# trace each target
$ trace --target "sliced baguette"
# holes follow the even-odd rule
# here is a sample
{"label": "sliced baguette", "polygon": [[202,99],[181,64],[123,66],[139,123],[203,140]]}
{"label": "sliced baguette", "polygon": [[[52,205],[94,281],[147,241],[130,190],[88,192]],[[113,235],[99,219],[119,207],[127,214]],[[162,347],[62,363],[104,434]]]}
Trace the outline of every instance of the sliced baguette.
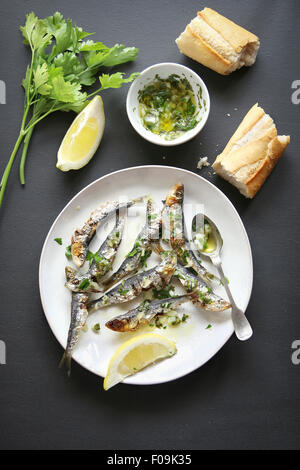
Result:
{"label": "sliced baguette", "polygon": [[196,17],[187,26],[185,30],[176,40],[177,46],[182,53],[219,73],[224,75],[229,74],[245,65],[250,66],[255,62],[260,43],[258,37],[210,8],[204,8],[202,11],[198,12]]}
{"label": "sliced baguette", "polygon": [[219,175],[239,189],[239,190],[246,198],[253,198],[271,172],[282,155],[290,140],[290,136],[278,136],[273,119],[256,103],[249,111],[231,138],[223,151],[216,159],[212,166]]}

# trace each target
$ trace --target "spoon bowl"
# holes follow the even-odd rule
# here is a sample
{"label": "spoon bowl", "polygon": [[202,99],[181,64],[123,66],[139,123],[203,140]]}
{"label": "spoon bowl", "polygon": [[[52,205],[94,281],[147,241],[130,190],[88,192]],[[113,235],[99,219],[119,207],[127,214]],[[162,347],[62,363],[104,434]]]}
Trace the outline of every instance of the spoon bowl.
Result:
{"label": "spoon bowl", "polygon": [[[238,308],[231,293],[226,277],[223,271],[221,258],[220,255],[223,244],[223,239],[215,223],[207,216],[204,214],[200,213],[195,215],[192,221],[192,227],[193,249],[195,256],[199,256],[198,250],[201,254],[201,257],[208,259],[215,265],[219,273],[221,280],[231,304],[232,308],[232,319],[236,335],[242,341],[249,339],[252,335],[253,331],[250,324],[242,310]],[[210,238],[213,238],[213,242],[209,243]]]}
{"label": "spoon bowl", "polygon": [[[215,241],[215,247],[213,251],[208,251],[202,250],[198,247],[199,250],[203,256],[210,259],[214,256],[219,256],[223,245],[223,240],[221,235],[216,225],[207,215],[201,213],[197,213],[194,217],[192,221],[192,234],[203,231],[204,232],[205,223],[209,224],[211,231],[211,235]],[[195,243],[194,236],[193,238]]]}

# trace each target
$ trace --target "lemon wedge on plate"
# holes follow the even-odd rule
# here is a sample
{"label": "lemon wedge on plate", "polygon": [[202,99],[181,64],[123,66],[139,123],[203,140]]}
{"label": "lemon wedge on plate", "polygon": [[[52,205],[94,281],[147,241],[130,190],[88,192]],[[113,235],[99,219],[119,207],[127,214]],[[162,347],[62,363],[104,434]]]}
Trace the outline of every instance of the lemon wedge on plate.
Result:
{"label": "lemon wedge on plate", "polygon": [[92,100],[79,114],[75,119],[68,130],[59,148],[57,158],[57,168],[63,171],[76,170],[81,168],[89,162],[95,153],[100,143],[103,134],[105,123],[105,118],[102,98],[97,94]]}
{"label": "lemon wedge on plate", "polygon": [[134,374],[159,359],[173,356],[177,351],[175,343],[160,335],[150,333],[134,337],[119,346],[110,360],[106,376],[103,385],[105,390],[107,390],[123,380],[125,378]]}

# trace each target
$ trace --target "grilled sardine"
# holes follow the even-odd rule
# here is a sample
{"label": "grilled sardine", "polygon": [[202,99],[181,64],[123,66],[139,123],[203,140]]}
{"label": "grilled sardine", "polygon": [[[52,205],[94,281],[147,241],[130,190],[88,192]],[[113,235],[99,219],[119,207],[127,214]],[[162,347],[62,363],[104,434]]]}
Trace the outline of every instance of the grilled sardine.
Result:
{"label": "grilled sardine", "polygon": [[140,327],[145,326],[150,324],[152,320],[161,315],[169,313],[176,309],[177,307],[186,302],[193,299],[193,297],[197,297],[196,293],[192,294],[189,294],[157,300],[149,301],[144,301],[140,306],[114,318],[106,323],[106,327],[114,331],[121,332],[135,331]]}
{"label": "grilled sardine", "polygon": [[178,264],[176,269],[174,275],[180,282],[187,292],[194,292],[198,294],[197,297],[193,297],[193,302],[197,304],[202,308],[209,311],[220,312],[225,310],[231,308],[230,303],[223,299],[219,296],[212,292],[212,289],[198,276],[194,274],[188,269]]}
{"label": "grilled sardine", "polygon": [[[109,234],[93,258],[89,269],[87,273],[79,275],[74,268],[67,266],[65,269],[67,281],[65,285],[71,290],[75,292],[101,292],[102,289],[99,284],[103,276],[109,271],[110,271],[118,249],[121,242],[126,218],[125,214],[120,215],[119,210],[117,210],[115,226]],[[82,289],[80,287],[82,283],[89,286]]]}
{"label": "grilled sardine", "polygon": [[160,289],[168,284],[176,268],[177,262],[177,255],[171,250],[163,259],[160,264],[153,268],[129,278],[123,281],[99,298],[89,303],[89,313],[104,307],[114,304],[118,304],[130,301],[138,297],[142,292],[154,287]]}
{"label": "grilled sardine", "polygon": [[151,254],[151,243],[159,240],[161,224],[160,214],[153,209],[153,201],[149,198],[147,202],[146,223],[138,235],[132,248],[116,272],[107,280],[103,284],[106,289],[111,287],[118,282],[131,274],[136,272],[141,265],[145,265],[145,261]]}
{"label": "grilled sardine", "polygon": [[171,188],[168,194],[165,203],[164,212],[164,220],[169,220],[169,227],[170,241],[171,245],[178,257],[178,262],[183,266],[193,268],[196,273],[206,282],[210,283],[215,277],[211,272],[210,274],[195,256],[188,246],[188,241],[185,235],[185,229],[183,209],[184,188],[183,184],[180,183]]}
{"label": "grilled sardine", "polygon": [[75,230],[71,240],[71,252],[73,261],[77,267],[81,267],[85,261],[88,250],[88,247],[100,224],[113,214],[114,214],[118,208],[119,210],[131,207],[134,204],[143,200],[143,197],[124,202],[115,201],[113,202],[107,202],[101,205],[95,210],[91,214],[89,218],[82,227]]}
{"label": "grilled sardine", "polygon": [[71,361],[73,352],[76,345],[79,339],[80,333],[86,322],[88,315],[87,305],[88,299],[88,295],[83,293],[72,293],[71,314],[71,320],[69,329],[66,349],[61,360],[60,365],[61,366],[65,363],[67,367],[68,375],[70,375],[71,367]]}

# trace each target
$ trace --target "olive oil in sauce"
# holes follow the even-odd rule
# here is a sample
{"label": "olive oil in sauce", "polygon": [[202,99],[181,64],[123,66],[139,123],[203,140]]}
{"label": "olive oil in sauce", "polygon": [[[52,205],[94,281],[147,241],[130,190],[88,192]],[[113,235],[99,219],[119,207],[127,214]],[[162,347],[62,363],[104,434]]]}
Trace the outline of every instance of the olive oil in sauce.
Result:
{"label": "olive oil in sauce", "polygon": [[[199,250],[200,251],[204,253],[210,253],[214,252],[217,247],[216,241],[211,228],[210,224],[206,221],[205,221],[203,226],[193,238],[194,241],[196,246]],[[196,227],[195,226],[193,229],[194,233],[196,229]]]}
{"label": "olive oil in sauce", "polygon": [[138,92],[139,108],[139,114],[145,128],[155,134],[162,136],[167,140],[175,139],[187,131],[193,129],[199,121],[195,97],[190,82],[185,78],[181,78],[179,75],[173,74],[167,78],[163,79],[156,75],[154,80]]}
{"label": "olive oil in sauce", "polygon": [[216,243],[214,236],[212,234],[208,234],[210,235],[208,236],[205,248],[202,251],[205,253],[210,253],[214,252],[217,246]]}

